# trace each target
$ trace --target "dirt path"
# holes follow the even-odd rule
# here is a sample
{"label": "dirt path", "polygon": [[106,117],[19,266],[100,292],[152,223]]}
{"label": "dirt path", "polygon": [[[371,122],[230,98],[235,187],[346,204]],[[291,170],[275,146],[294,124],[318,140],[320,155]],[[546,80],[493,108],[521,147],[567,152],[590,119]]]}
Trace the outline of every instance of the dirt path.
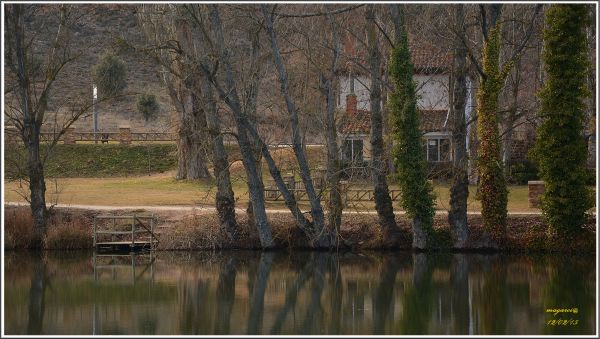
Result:
{"label": "dirt path", "polygon": [[[187,212],[200,214],[217,212],[215,208],[211,206],[206,206],[172,205],[168,206],[152,205],[130,205],[122,206],[100,205],[61,204],[57,204],[56,208],[80,209],[89,210],[107,211],[124,210],[140,210],[162,212]],[[376,211],[358,211],[349,209],[343,211],[343,214],[376,214]],[[541,212],[508,212],[509,215],[541,215]],[[276,209],[268,208],[267,213],[275,214],[280,213],[290,213],[288,209]],[[5,206],[28,206],[28,203],[16,202],[5,202]],[[437,210],[435,214],[442,215],[447,215],[448,211],[444,210]],[[236,208],[236,213],[245,213],[245,208]],[[468,215],[479,215],[482,213],[478,211],[470,211]],[[394,213],[398,215],[404,215],[405,211],[395,211]]]}

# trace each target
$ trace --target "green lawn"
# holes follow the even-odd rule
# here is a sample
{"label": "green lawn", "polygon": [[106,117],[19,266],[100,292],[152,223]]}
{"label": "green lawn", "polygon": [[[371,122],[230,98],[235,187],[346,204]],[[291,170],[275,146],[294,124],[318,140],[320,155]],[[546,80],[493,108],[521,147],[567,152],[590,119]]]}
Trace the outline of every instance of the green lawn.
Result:
{"label": "green lawn", "polygon": [[[126,205],[178,205],[213,204],[216,191],[213,180],[183,181],[178,181],[172,178],[173,171],[159,175],[119,178],[60,178],[48,180],[48,197],[52,202],[57,201],[64,204],[105,205],[117,206]],[[527,194],[527,186],[509,186],[509,211],[516,212],[539,211],[528,207]],[[4,190],[6,201],[25,201],[21,194],[28,192],[24,182],[20,183],[13,181],[5,183]],[[449,185],[436,185],[434,189],[437,197],[437,208],[446,211],[449,207]],[[235,193],[239,203],[244,207],[248,199],[248,192],[244,181],[239,177],[234,177],[233,185]],[[481,207],[479,202],[475,198],[475,186],[470,187],[469,211],[479,211]],[[373,210],[373,203],[350,203],[349,209]],[[268,207],[285,208],[284,204],[280,202],[269,202]],[[358,184],[354,187],[364,186],[364,184]]]}

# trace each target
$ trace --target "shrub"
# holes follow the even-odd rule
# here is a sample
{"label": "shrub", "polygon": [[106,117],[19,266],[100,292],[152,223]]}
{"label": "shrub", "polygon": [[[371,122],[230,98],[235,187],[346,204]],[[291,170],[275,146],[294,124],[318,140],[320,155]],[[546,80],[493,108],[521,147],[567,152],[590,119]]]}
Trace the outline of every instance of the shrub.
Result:
{"label": "shrub", "polygon": [[95,83],[98,87],[101,96],[105,97],[110,96],[115,96],[121,93],[127,85],[126,80],[126,67],[124,62],[118,57],[110,53],[106,53],[102,57],[97,65],[93,69],[93,78]]}
{"label": "shrub", "polygon": [[93,241],[90,227],[86,227],[80,219],[76,218],[71,222],[61,222],[48,228],[47,232],[44,238],[43,245],[44,249],[57,249],[66,250],[91,248],[93,245]]}
{"label": "shrub", "polygon": [[159,110],[159,106],[156,100],[155,95],[151,94],[142,94],[138,97],[137,106],[137,110],[144,118],[147,121],[155,118]]}
{"label": "shrub", "polygon": [[14,208],[5,210],[5,221],[4,244],[6,249],[27,249],[39,247],[40,240],[36,235],[33,228],[33,222],[31,212],[28,208]]}

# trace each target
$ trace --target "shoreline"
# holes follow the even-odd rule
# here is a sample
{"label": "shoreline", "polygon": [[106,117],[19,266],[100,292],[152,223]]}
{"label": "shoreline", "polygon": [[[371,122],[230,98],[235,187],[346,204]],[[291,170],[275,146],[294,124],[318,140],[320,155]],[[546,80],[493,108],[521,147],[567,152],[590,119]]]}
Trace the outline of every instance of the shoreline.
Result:
{"label": "shoreline", "polygon": [[[403,212],[396,213],[396,220],[400,230],[396,241],[391,241],[380,230],[376,213],[347,211],[342,217],[342,224],[340,228],[340,246],[332,250],[349,251],[376,250],[381,251],[439,252],[460,253],[596,253],[596,214],[591,215],[580,236],[576,239],[564,240],[559,238],[552,240],[547,239],[545,223],[541,214],[523,213],[509,213],[506,237],[497,243],[498,247],[490,248],[484,239],[481,216],[477,211],[469,214],[471,236],[466,248],[461,249],[453,248],[445,210],[435,215],[434,230],[437,245],[434,249],[418,250],[412,248],[412,235],[410,222]],[[154,213],[158,220],[155,229],[160,241],[156,249],[160,251],[251,250],[262,250],[256,230],[248,225],[245,211],[236,211],[239,228],[237,240],[228,239],[220,230],[218,219],[213,209],[188,209],[169,208],[165,210],[140,209],[135,206],[120,206],[103,209],[76,207],[55,206],[43,249],[56,250],[92,249],[92,221],[94,216],[100,213],[112,212],[116,215],[124,215],[134,213]],[[289,212],[267,210],[275,246],[272,250],[312,250],[327,251],[330,249],[317,249],[310,247],[302,232],[295,224]],[[31,238],[18,242],[28,232],[23,225],[29,217],[29,208],[20,204],[6,203],[4,207],[5,215],[5,233],[4,242],[6,250],[17,249],[28,249],[27,243]]]}

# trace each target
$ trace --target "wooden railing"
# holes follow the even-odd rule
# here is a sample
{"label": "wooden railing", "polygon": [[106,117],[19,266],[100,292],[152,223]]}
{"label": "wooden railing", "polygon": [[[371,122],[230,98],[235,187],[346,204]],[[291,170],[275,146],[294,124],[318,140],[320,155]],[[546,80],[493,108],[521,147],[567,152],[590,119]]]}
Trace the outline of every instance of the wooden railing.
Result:
{"label": "wooden railing", "polygon": [[[374,193],[373,189],[354,188],[342,189],[342,197],[344,202],[365,202],[374,201]],[[284,201],[283,194],[276,188],[265,188],[264,191],[266,201]],[[289,189],[297,201],[308,201],[306,190],[301,188],[292,188],[294,189]],[[390,198],[394,201],[398,201],[400,198],[400,190],[390,190]],[[317,194],[323,196],[329,192],[329,190],[318,190]]]}
{"label": "wooden railing", "polygon": [[[132,251],[138,249],[148,249],[153,250],[158,243],[158,238],[154,232],[155,217],[153,215],[149,216],[141,216],[135,214],[126,216],[110,215],[103,215],[95,216],[93,222],[93,247],[98,249],[105,248],[120,249],[128,247]],[[99,241],[99,237],[110,236],[110,240],[104,240]],[[125,224],[121,223],[117,224],[117,221],[125,221]],[[138,235],[146,236],[143,238]]]}

